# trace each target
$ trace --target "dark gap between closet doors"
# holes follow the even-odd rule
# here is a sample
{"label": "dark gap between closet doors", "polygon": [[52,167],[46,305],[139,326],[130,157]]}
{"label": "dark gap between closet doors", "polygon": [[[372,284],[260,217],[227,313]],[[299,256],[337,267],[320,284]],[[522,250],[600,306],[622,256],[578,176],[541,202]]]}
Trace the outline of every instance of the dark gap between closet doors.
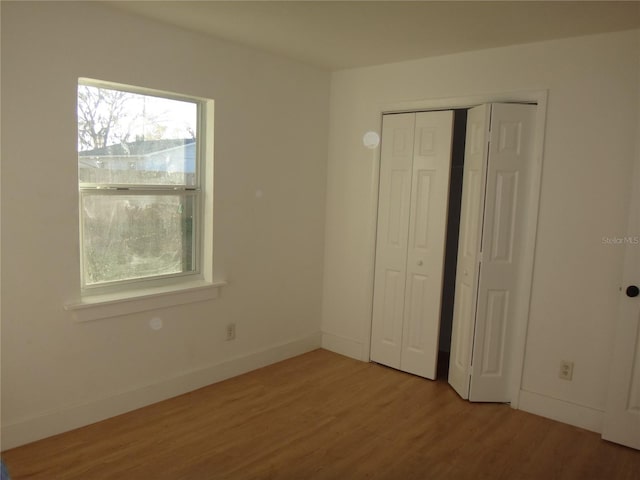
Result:
{"label": "dark gap between closet doors", "polygon": [[455,109],[454,119],[451,169],[445,253],[445,259],[441,311],[437,378],[447,381],[448,371],[451,341],[454,303],[457,257],[460,222],[463,176],[467,115],[467,109]]}

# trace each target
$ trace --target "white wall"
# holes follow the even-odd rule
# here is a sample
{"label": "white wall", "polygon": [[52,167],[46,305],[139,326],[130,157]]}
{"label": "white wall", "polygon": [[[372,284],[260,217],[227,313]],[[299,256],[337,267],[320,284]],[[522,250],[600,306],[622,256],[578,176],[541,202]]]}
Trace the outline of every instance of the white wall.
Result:
{"label": "white wall", "polygon": [[[93,2],[2,2],[2,425],[4,449],[135,408],[319,346],[330,74],[304,65],[125,14]],[[77,296],[79,278],[76,132],[76,84],[82,76],[211,98],[216,100],[214,250],[216,276],[229,282],[219,299],[91,322],[75,322],[62,305]],[[224,342],[225,324],[237,322],[237,340]],[[153,315],[164,319],[164,329],[153,331],[148,322]]]}
{"label": "white wall", "polygon": [[[602,245],[602,236],[623,236],[626,230],[626,212],[638,119],[639,31],[633,31],[524,45],[337,72],[332,77],[329,156],[327,186],[325,261],[322,325],[324,347],[368,361],[374,247],[377,153],[363,148],[360,140],[366,130],[379,130],[381,108],[386,105],[454,97],[549,89],[540,208],[531,305],[520,407],[598,431],[604,406],[622,261],[622,248]],[[575,361],[573,382],[557,379],[560,360]]]}

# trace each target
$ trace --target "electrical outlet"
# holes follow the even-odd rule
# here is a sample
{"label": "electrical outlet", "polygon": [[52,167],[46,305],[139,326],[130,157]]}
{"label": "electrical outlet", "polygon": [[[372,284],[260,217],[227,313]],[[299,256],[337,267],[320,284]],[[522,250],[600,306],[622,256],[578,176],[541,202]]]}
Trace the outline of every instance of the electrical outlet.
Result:
{"label": "electrical outlet", "polygon": [[564,360],[560,362],[560,368],[559,373],[558,375],[560,379],[568,380],[572,380],[574,363],[571,361],[566,361]]}
{"label": "electrical outlet", "polygon": [[226,326],[226,340],[229,341],[234,340],[236,335],[236,327],[235,323],[231,323]]}

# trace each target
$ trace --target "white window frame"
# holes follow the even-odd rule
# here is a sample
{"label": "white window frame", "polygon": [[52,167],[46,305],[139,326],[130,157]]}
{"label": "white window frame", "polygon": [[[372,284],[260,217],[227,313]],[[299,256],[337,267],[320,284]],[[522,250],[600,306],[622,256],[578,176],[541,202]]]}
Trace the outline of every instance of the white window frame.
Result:
{"label": "white window frame", "polygon": [[[214,100],[140,87],[80,77],[77,84],[125,91],[133,93],[196,103],[197,109],[196,181],[195,187],[146,185],[82,184],[78,181],[80,286],[77,298],[65,304],[65,309],[73,312],[76,320],[91,320],[214,298],[218,296],[218,289],[226,282],[213,280],[213,130]],[[126,195],[160,193],[164,194],[185,194],[195,196],[193,229],[194,245],[194,271],[117,281],[92,285],[85,284],[84,265],[82,205],[83,195]]]}

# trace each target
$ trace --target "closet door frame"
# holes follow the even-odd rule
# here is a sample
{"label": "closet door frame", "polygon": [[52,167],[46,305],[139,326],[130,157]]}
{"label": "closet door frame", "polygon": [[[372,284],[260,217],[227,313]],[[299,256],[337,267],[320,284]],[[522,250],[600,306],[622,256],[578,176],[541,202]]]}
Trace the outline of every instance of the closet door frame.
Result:
{"label": "closet door frame", "polygon": [[[527,305],[526,314],[519,315],[513,325],[511,360],[513,367],[510,385],[512,408],[518,408],[519,404],[528,320],[529,316],[537,226],[538,222],[545,126],[548,94],[548,90],[535,90],[513,93],[509,92],[481,95],[470,95],[446,98],[438,98],[378,105],[379,131],[381,131],[382,119],[383,114],[416,112],[434,110],[451,110],[468,108],[487,103],[532,103],[537,105],[537,110],[534,133],[534,165],[532,165],[528,200],[528,217],[524,227],[524,237],[522,265],[523,271],[522,281],[523,304]],[[380,150],[372,150],[372,159],[374,163],[374,170],[370,187],[373,200],[372,204],[371,221],[368,235],[370,239],[367,300],[371,310],[371,318],[373,314],[373,290],[376,244],[378,196],[378,188],[380,176]],[[368,340],[363,347],[363,358],[370,360],[371,336],[371,322],[368,322],[366,336]]]}

